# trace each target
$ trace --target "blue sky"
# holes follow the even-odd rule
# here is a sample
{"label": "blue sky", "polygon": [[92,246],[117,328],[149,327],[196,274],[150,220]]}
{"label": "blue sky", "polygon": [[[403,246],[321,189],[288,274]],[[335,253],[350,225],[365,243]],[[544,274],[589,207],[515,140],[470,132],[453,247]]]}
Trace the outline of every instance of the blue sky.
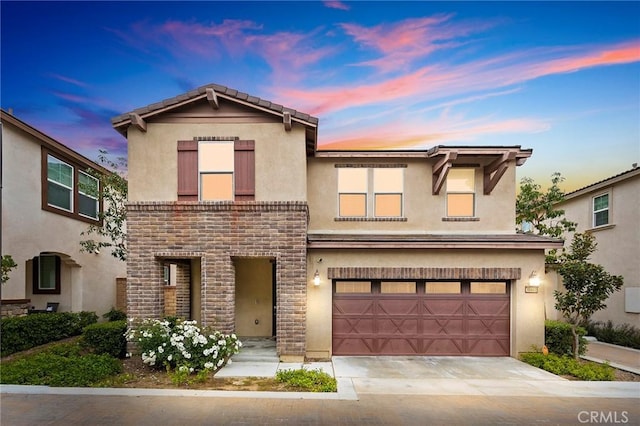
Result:
{"label": "blue sky", "polygon": [[288,2],[13,2],[1,1],[0,104],[4,110],[12,108],[15,115],[94,160],[99,149],[106,149],[114,156],[126,155],[126,140],[111,128],[110,117],[215,82],[319,117],[319,149],[418,149],[438,145],[518,145],[534,149],[534,154],[518,172],[518,177],[531,176],[545,187],[556,170],[566,177],[563,187],[568,191],[624,171],[640,160],[640,2],[322,2],[310,1]]}

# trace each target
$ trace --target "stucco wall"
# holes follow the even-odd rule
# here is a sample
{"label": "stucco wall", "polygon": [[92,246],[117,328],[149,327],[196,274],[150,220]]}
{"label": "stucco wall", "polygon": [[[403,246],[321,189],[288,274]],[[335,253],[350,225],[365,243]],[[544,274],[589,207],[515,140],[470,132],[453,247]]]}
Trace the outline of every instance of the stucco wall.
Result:
{"label": "stucco wall", "polygon": [[[353,230],[413,232],[420,233],[490,233],[511,234],[515,232],[515,163],[511,162],[509,167],[491,194],[483,195],[483,173],[481,167],[477,168],[475,178],[476,221],[442,221],[446,214],[446,190],[444,186],[438,195],[432,195],[432,167],[435,160],[408,158],[375,159],[314,158],[308,158],[308,190],[310,214],[310,232],[327,230],[348,232]],[[404,210],[407,221],[335,221],[338,214],[338,169],[335,164],[376,164],[390,163],[406,165],[404,180]]]}
{"label": "stucco wall", "polygon": [[[41,146],[39,141],[5,121],[2,126],[3,189],[2,196],[2,254],[10,254],[19,266],[10,273],[10,279],[2,288],[2,299],[31,299],[31,304],[37,309],[44,309],[47,302],[60,302],[59,311],[94,311],[100,316],[116,305],[116,277],[126,277],[126,264],[114,258],[105,250],[100,255],[80,253],[80,233],[88,228],[87,223],[46,211],[41,209]],[[32,286],[30,260],[42,252],[60,253],[63,261],[61,289],[61,295],[31,295]]]}
{"label": "stucco wall", "polygon": [[306,152],[304,127],[295,123],[290,131],[285,131],[281,123],[149,123],[145,133],[129,126],[128,135],[129,201],[177,201],[177,140],[191,140],[195,137],[215,136],[224,137],[238,137],[242,140],[255,140],[255,201],[306,201]]}
{"label": "stucco wall", "polygon": [[[317,249],[309,251],[307,271],[307,357],[320,358],[331,356],[332,289],[331,281],[327,277],[327,268],[332,267],[402,267],[469,268],[521,268],[521,279],[515,281],[511,288],[511,356],[515,357],[521,352],[530,351],[532,344],[540,348],[544,343],[544,296],[548,286],[544,271],[544,257],[541,250],[357,250],[323,250]],[[526,293],[524,288],[528,283],[528,277],[534,269],[543,278],[539,293]],[[317,269],[322,281],[320,286],[313,286],[313,276]]]}
{"label": "stucco wall", "polygon": [[[596,251],[591,257],[590,262],[603,265],[608,272],[615,275],[622,275],[624,279],[624,288],[610,296],[606,303],[608,308],[596,313],[592,319],[598,321],[611,321],[617,324],[625,323],[635,325],[640,321],[640,313],[625,313],[625,287],[640,287],[640,227],[638,223],[638,213],[640,209],[640,173],[635,176],[617,183],[593,190],[564,202],[559,207],[565,210],[565,214],[568,219],[578,223],[577,232],[584,232],[588,229],[596,239],[597,245]],[[606,193],[610,194],[610,225],[592,228],[592,198]],[[569,233],[566,237],[565,246],[569,247],[574,233]],[[559,279],[559,288],[562,289]]]}

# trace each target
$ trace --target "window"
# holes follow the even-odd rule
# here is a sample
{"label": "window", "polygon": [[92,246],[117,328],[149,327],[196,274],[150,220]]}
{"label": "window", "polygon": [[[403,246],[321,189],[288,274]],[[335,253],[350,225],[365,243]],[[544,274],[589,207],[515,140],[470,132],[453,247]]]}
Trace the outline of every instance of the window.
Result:
{"label": "window", "polygon": [[47,155],[47,178],[48,182],[47,189],[47,205],[68,211],[73,213],[73,180],[74,170],[72,166],[50,155]]}
{"label": "window", "polygon": [[178,177],[177,175],[178,186],[177,197],[179,201],[242,201],[255,199],[255,160],[254,141],[248,140],[238,140],[232,137],[214,138],[209,137],[177,142]]}
{"label": "window", "polygon": [[425,293],[430,294],[461,294],[461,282],[426,282]]}
{"label": "window", "polygon": [[374,184],[374,211],[376,217],[402,217],[403,177],[403,169],[399,168],[378,168],[373,170]]}
{"label": "window", "polygon": [[42,209],[84,221],[94,223],[98,221],[101,207],[100,192],[100,184],[98,179],[83,171],[89,168],[87,164],[78,163],[60,158],[44,148],[42,154]]}
{"label": "window", "polygon": [[593,226],[596,227],[605,225],[609,224],[609,194],[603,194],[593,198]]}
{"label": "window", "polygon": [[475,189],[475,169],[469,168],[453,168],[448,171],[446,186],[447,184],[447,217],[473,217],[475,213],[474,211]]}
{"label": "window", "polygon": [[506,282],[470,282],[470,290],[471,294],[506,294],[507,291]]}
{"label": "window", "polygon": [[42,254],[33,258],[32,276],[33,286],[33,294],[60,294],[61,261],[59,256]]}
{"label": "window", "polygon": [[367,212],[368,175],[368,169],[364,168],[340,168],[338,171],[339,210],[340,217],[367,217]]}
{"label": "window", "polygon": [[97,220],[98,219],[99,205],[99,181],[94,177],[80,171],[79,176],[79,201],[78,210],[80,215]]}
{"label": "window", "polygon": [[335,284],[335,293],[371,293],[371,282],[367,281],[337,281]]}
{"label": "window", "polygon": [[201,201],[216,201],[233,200],[234,188],[233,182],[234,172],[234,148],[233,141],[200,141],[198,149],[198,163],[200,178],[200,190],[199,192]]}
{"label": "window", "polygon": [[381,293],[386,294],[390,293],[395,294],[415,294],[417,287],[416,282],[388,281],[381,281]]}
{"label": "window", "polygon": [[345,218],[354,217],[364,218],[369,217],[382,218],[403,217],[403,204],[404,168],[394,167],[369,168],[365,167],[340,167],[338,171],[338,209],[339,217]]}

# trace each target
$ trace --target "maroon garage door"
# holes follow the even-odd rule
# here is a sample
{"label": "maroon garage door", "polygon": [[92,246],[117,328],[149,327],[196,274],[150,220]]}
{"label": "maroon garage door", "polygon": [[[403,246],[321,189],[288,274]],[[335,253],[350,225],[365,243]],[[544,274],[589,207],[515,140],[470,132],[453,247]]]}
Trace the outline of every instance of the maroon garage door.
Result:
{"label": "maroon garage door", "polygon": [[333,286],[333,355],[448,355],[491,356],[510,356],[510,319],[509,282],[462,281],[458,282],[382,281],[372,280],[368,281],[334,281]]}

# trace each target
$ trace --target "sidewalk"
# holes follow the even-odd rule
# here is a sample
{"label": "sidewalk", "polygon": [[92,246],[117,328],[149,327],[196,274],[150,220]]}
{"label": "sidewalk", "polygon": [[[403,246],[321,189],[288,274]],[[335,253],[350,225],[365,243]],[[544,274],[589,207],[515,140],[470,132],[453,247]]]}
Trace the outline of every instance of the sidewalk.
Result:
{"label": "sidewalk", "polygon": [[587,347],[587,353],[580,358],[601,363],[607,362],[613,367],[640,375],[640,350],[610,344],[596,341],[590,341]]}

